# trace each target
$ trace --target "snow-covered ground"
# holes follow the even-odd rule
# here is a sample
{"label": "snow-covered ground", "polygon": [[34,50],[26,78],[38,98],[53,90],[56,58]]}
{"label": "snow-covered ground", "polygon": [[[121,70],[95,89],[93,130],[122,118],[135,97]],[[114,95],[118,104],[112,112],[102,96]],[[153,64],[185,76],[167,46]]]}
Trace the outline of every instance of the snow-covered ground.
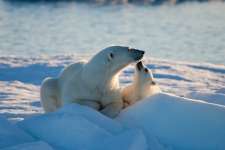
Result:
{"label": "snow-covered ground", "polygon": [[[40,104],[39,91],[40,85],[43,79],[49,76],[53,77],[57,76],[62,68],[67,65],[81,59],[88,59],[88,56],[72,55],[72,56],[36,57],[31,58],[11,57],[0,57],[0,149],[10,150],[19,149],[76,149],[81,150],[91,149],[95,150],[112,149],[129,149],[133,150],[140,149],[150,149],[154,150],[169,149],[225,149],[225,66],[202,63],[179,62],[164,60],[160,60],[153,58],[145,58],[145,63],[153,72],[157,82],[164,93],[146,99],[126,109],[114,121],[91,109],[74,104],[75,105],[66,106],[57,112],[48,114],[44,114]],[[134,71],[133,66],[129,66],[121,72],[120,81],[122,86],[125,86],[131,82]]]}

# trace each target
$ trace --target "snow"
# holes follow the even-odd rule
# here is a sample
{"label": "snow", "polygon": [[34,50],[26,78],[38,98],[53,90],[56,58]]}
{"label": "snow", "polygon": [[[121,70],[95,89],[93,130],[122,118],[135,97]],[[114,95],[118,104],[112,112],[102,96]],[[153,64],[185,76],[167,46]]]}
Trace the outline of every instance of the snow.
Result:
{"label": "snow", "polygon": [[[120,126],[116,124],[116,125],[110,122],[108,118],[104,117],[100,118],[101,117],[97,117],[101,114],[95,111],[91,111],[87,108],[81,109],[84,108],[77,105],[73,106],[72,105],[66,107],[60,111],[43,115],[36,117],[31,118],[19,123],[19,126],[23,128],[24,130],[41,139],[46,141],[52,145],[56,147],[68,149],[87,149],[95,143],[99,142],[99,138],[101,140],[102,137],[111,137],[111,132],[119,132]],[[99,120],[99,124],[96,124],[91,121],[93,119],[97,121]],[[86,117],[82,117],[89,114],[93,114]],[[108,130],[104,129],[104,123]],[[108,124],[110,125],[108,129]]]}
{"label": "snow", "polygon": [[[85,56],[80,56],[72,55],[70,56],[56,56],[52,57],[46,56],[30,58],[20,57],[0,57],[0,149],[41,149],[45,150],[54,149],[87,149],[94,150],[109,149],[126,149],[133,150],[137,149],[144,150],[164,150],[209,149],[225,150],[225,66],[205,63],[196,63],[161,60],[153,58],[145,58],[145,64],[152,70],[157,82],[160,86],[163,92],[157,95],[145,99],[123,110],[119,116],[114,120],[108,118],[90,108],[76,104],[68,105],[53,113],[43,114],[43,110],[40,103],[39,93],[41,81],[47,76],[56,77],[62,68],[67,65],[81,59],[89,59]],[[135,67],[131,65],[122,71],[120,77],[121,86],[123,87],[131,83]]]}
{"label": "snow", "polygon": [[145,136],[143,134],[140,130],[132,129],[133,130],[128,130],[124,131],[121,133],[117,135],[107,139],[107,138],[102,140],[99,145],[94,145],[94,148],[92,149],[99,150],[105,150],[107,144],[107,149],[110,150],[122,149],[125,150],[138,150],[136,149],[143,150],[147,150],[148,148],[148,147]]}
{"label": "snow", "polygon": [[27,134],[22,130],[11,124],[5,119],[7,118],[0,117],[0,149],[1,149],[5,147],[19,144],[27,142],[31,142],[35,140],[31,137],[31,136]]}
{"label": "snow", "polygon": [[17,145],[10,147],[4,148],[1,150],[54,150],[51,146],[46,143],[42,141],[39,141],[35,142],[31,142]]}
{"label": "snow", "polygon": [[106,144],[111,150],[120,148],[125,149],[134,149],[138,148],[143,149],[147,149],[147,145],[145,139],[145,137],[141,131],[137,130],[127,130],[123,129],[122,125],[108,118],[96,111],[90,108],[76,104],[72,104],[64,107],[60,110],[56,112],[38,116],[27,119],[19,123],[19,126],[27,132],[41,140],[45,141],[53,146],[58,149],[77,149],[82,150],[91,149],[96,150],[105,149]]}
{"label": "snow", "polygon": [[175,149],[202,149],[206,150],[215,149],[224,149],[225,147],[224,138],[225,140],[225,107],[220,105],[193,100],[185,98],[178,97],[170,94],[161,93],[141,101],[135,105],[132,106],[123,111],[117,119],[119,121],[123,124],[129,127],[134,127],[143,129],[146,137],[151,136],[157,137],[163,143],[171,146]]}
{"label": "snow", "polygon": [[185,96],[192,99],[202,100],[207,102],[212,103],[223,105],[225,105],[225,94],[217,93],[212,93],[196,92],[193,92],[189,93]]}

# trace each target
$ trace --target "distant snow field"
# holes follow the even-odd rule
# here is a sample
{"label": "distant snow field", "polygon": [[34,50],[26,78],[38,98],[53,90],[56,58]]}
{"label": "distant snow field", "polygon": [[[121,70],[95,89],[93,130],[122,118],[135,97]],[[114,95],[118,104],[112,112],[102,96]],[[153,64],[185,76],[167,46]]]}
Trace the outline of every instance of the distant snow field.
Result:
{"label": "distant snow field", "polygon": [[[145,58],[145,64],[152,70],[157,83],[159,84],[163,92],[154,96],[145,99],[122,111],[116,119],[112,120],[89,108],[75,104],[68,105],[53,113],[43,114],[43,110],[41,107],[39,93],[40,85],[43,79],[48,76],[55,77],[58,75],[62,68],[69,64],[82,59],[88,59],[88,57],[72,55],[73,56],[61,56],[32,58],[10,57],[0,57],[0,149],[7,150],[25,150],[34,149],[50,150],[54,149],[59,150],[101,150],[108,149],[113,150],[118,149],[137,150],[187,150],[191,149],[218,150],[225,150],[225,66],[203,63],[178,62],[165,60],[160,60],[153,58]],[[131,83],[134,70],[134,66],[129,66],[121,72],[120,79],[121,86],[125,86]]]}

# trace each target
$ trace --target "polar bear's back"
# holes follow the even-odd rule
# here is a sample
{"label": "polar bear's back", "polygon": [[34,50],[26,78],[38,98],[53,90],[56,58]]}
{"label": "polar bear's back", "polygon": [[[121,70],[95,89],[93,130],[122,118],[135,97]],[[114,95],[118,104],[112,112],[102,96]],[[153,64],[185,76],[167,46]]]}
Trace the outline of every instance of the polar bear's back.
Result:
{"label": "polar bear's back", "polygon": [[74,63],[66,67],[61,73],[58,79],[59,94],[60,98],[59,98],[62,102],[63,104],[68,103],[74,102],[77,99],[84,96],[87,92],[86,91],[85,81],[83,80],[82,73],[85,67],[84,67],[86,63],[87,62],[81,61],[80,62]]}
{"label": "polar bear's back", "polygon": [[66,80],[70,80],[68,79],[72,78],[82,71],[83,68],[86,63],[85,61],[79,61],[81,62],[77,62],[69,65],[69,66],[62,70],[61,75],[60,73],[59,80],[60,80],[64,82]]}

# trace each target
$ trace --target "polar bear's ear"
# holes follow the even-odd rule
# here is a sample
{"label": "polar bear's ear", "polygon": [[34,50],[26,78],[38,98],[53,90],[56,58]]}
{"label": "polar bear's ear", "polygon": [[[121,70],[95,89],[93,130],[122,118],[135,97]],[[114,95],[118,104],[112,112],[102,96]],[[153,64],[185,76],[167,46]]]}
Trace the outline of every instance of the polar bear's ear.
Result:
{"label": "polar bear's ear", "polygon": [[114,57],[114,55],[111,51],[108,55],[108,61],[111,61]]}

